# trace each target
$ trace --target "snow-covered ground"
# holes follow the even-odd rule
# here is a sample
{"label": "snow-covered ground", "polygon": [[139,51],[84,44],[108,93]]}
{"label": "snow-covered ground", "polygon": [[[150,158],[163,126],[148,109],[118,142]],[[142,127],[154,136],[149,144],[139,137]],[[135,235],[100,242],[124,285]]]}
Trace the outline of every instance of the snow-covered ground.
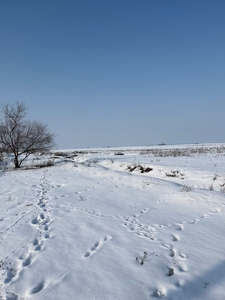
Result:
{"label": "snow-covered ground", "polygon": [[[30,158],[25,164],[29,165],[40,164],[50,159],[55,162],[54,166],[41,168],[14,170],[9,165],[0,172],[0,299],[15,300],[29,299],[38,300],[72,300],[76,299],[117,300],[143,300],[160,298],[174,300],[225,300],[225,148],[221,145],[185,145],[181,146],[138,147],[119,149],[88,149],[77,152],[57,153]],[[185,149],[183,155],[179,157],[181,149]]]}

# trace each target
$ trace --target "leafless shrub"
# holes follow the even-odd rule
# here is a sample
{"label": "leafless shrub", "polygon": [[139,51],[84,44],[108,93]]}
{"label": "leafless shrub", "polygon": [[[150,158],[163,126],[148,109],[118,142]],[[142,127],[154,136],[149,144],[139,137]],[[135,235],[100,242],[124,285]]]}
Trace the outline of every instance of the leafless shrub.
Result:
{"label": "leafless shrub", "polygon": [[61,157],[69,159],[73,159],[74,157],[79,156],[73,153],[67,152],[61,152],[59,151],[57,152],[52,153],[54,154],[54,158],[58,158]]}
{"label": "leafless shrub", "polygon": [[175,173],[165,173],[167,177],[180,177]]}
{"label": "leafless shrub", "polygon": [[49,159],[48,161],[45,161],[39,164],[36,164],[36,168],[37,167],[41,168],[54,166],[55,164],[54,160]]}
{"label": "leafless shrub", "polygon": [[185,192],[190,192],[192,188],[189,186],[185,185],[182,187],[182,191]]}
{"label": "leafless shrub", "polygon": [[147,252],[144,252],[144,255],[140,257],[136,257],[136,261],[138,262],[142,265],[143,265],[145,260],[146,260],[147,256]]}
{"label": "leafless shrub", "polygon": [[74,151],[73,154],[78,155],[84,155],[90,153],[91,154],[95,154],[98,152],[94,151],[88,151],[82,150],[80,151]]}
{"label": "leafless shrub", "polygon": [[128,165],[127,168],[129,171],[129,172],[133,172],[137,167],[137,165],[135,164],[133,165]]}
{"label": "leafless shrub", "polygon": [[175,177],[179,178],[184,179],[184,173],[183,173],[178,170],[171,170],[169,174],[168,172],[165,173],[167,177]]}
{"label": "leafless shrub", "polygon": [[128,165],[127,168],[129,171],[129,172],[133,172],[135,170],[140,171],[142,173],[147,173],[153,170],[153,168],[147,167],[145,167],[139,164],[134,164],[132,165]]}
{"label": "leafless shrub", "polygon": [[84,201],[84,197],[81,195],[79,195],[79,199],[82,201]]}
{"label": "leafless shrub", "polygon": [[38,163],[28,164],[23,166],[23,169],[26,170],[35,169],[40,168],[51,167],[55,165],[55,163],[54,159],[48,159],[50,160],[40,162]]}
{"label": "leafless shrub", "polygon": [[165,173],[167,177],[179,177],[180,171],[178,170],[171,170],[171,172],[169,173]]}
{"label": "leafless shrub", "polygon": [[211,183],[209,187],[209,190],[212,191],[214,190],[213,183]]}
{"label": "leafless shrub", "polygon": [[145,168],[144,172],[149,172],[153,170],[153,168],[148,167],[146,168]]}
{"label": "leafless shrub", "polygon": [[213,181],[217,181],[215,180],[220,176],[217,174],[215,174],[213,178]]}
{"label": "leafless shrub", "polygon": [[54,152],[54,154],[55,156],[64,157],[68,155],[67,153],[63,152]]}
{"label": "leafless shrub", "polygon": [[147,155],[151,154],[157,157],[176,157],[185,156],[202,155],[210,153],[213,154],[221,154],[225,153],[225,147],[224,145],[212,147],[208,146],[200,146],[196,145],[196,146],[187,147],[167,148],[152,148],[139,151],[141,155]]}
{"label": "leafless shrub", "polygon": [[124,155],[124,153],[122,152],[115,152],[114,155]]}

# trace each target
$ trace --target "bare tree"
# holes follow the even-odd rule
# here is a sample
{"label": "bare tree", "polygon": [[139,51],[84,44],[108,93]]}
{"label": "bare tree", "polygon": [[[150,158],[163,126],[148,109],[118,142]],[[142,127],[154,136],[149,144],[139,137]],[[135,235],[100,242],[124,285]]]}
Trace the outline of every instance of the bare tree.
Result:
{"label": "bare tree", "polygon": [[54,145],[54,134],[49,132],[47,125],[40,122],[34,121],[30,121],[25,119],[27,109],[25,104],[17,102],[15,105],[2,105],[3,119],[0,124],[0,148],[6,152],[13,153],[14,155],[14,160],[15,168],[19,168],[24,160],[31,154],[36,152],[40,152],[48,150]]}

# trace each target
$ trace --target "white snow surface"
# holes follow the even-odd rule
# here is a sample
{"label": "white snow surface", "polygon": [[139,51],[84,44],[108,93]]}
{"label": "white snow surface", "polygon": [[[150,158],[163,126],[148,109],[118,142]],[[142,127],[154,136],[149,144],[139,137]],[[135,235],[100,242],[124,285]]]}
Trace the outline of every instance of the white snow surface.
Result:
{"label": "white snow surface", "polygon": [[[160,298],[170,300],[225,300],[225,153],[223,145],[216,145],[215,148],[222,147],[222,152],[211,151],[183,156],[157,156],[140,148],[84,150],[77,153],[68,150],[65,157],[54,153],[28,158],[26,165],[33,165],[51,159],[55,162],[54,166],[42,168],[24,168],[15,171],[10,165],[0,171],[0,300],[11,300],[31,299],[36,300],[65,300],[82,299],[111,300],[116,299],[143,300]],[[152,168],[152,171],[142,173],[138,167],[131,173],[130,169],[134,164]],[[199,147],[211,149],[213,145],[201,145]],[[171,147],[159,146],[163,151]],[[184,148],[198,147],[185,145]]]}

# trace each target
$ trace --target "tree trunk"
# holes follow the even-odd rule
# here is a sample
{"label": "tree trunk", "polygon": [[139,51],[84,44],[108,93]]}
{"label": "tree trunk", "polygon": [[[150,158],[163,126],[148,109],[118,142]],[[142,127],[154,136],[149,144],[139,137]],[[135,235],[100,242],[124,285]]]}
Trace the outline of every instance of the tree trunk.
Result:
{"label": "tree trunk", "polygon": [[19,161],[17,156],[15,156],[14,161],[15,168],[20,168],[20,166]]}

